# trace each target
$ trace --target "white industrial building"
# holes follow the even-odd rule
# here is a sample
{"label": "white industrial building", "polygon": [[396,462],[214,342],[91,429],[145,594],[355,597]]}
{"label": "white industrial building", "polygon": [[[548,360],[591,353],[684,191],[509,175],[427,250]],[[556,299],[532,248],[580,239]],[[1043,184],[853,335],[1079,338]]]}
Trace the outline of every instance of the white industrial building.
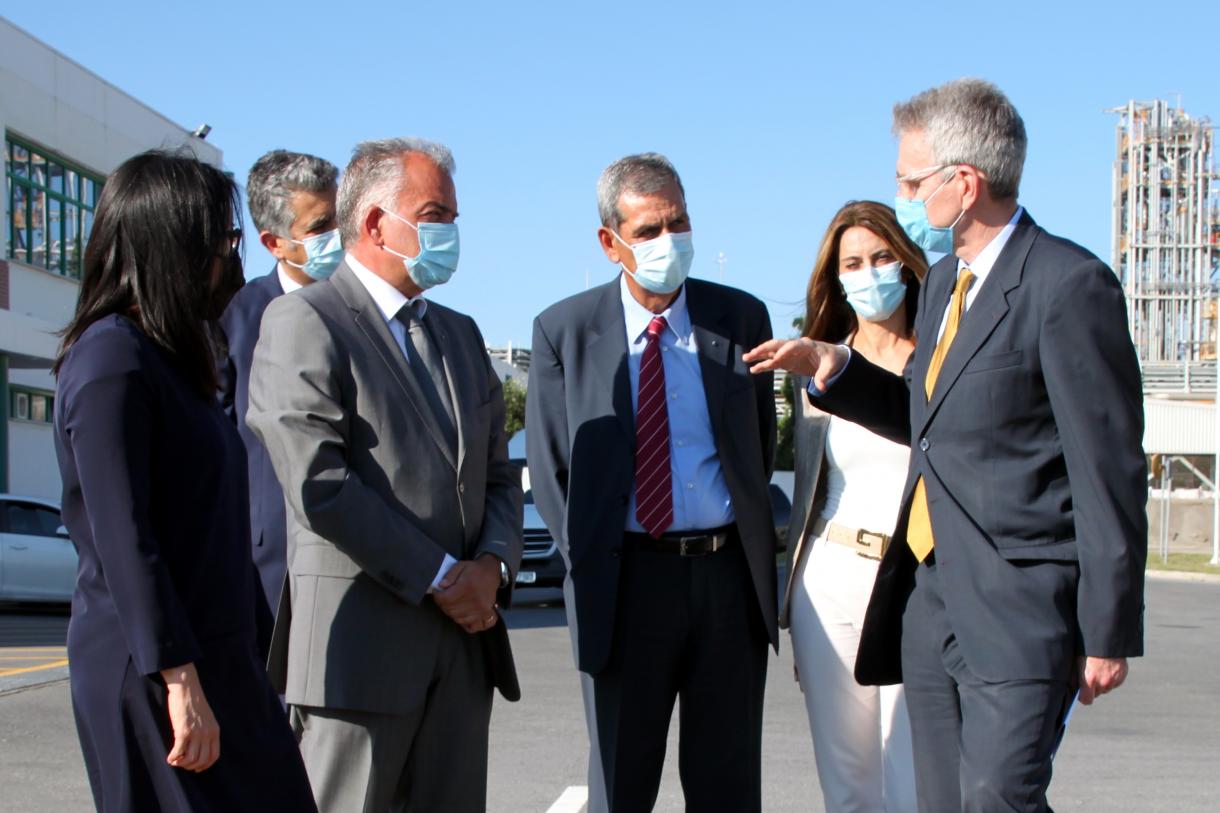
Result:
{"label": "white industrial building", "polygon": [[56,334],[72,316],[78,296],[80,269],[96,202],[105,177],[126,159],[144,150],[188,145],[200,159],[221,167],[221,151],[42,42],[0,17],[0,131],[4,139],[4,193],[0,198],[0,220],[4,225],[4,244],[0,262],[0,491],[59,500],[61,487],[52,441],[51,420],[55,383],[49,371],[59,343]]}

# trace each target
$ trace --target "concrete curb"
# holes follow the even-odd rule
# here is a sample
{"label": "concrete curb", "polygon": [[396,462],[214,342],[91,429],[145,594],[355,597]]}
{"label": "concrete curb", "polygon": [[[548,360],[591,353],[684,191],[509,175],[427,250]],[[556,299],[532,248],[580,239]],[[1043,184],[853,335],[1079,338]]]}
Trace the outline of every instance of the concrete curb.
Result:
{"label": "concrete curb", "polygon": [[1220,574],[1197,573],[1185,571],[1147,570],[1145,575],[1149,579],[1180,582],[1198,582],[1220,584]]}

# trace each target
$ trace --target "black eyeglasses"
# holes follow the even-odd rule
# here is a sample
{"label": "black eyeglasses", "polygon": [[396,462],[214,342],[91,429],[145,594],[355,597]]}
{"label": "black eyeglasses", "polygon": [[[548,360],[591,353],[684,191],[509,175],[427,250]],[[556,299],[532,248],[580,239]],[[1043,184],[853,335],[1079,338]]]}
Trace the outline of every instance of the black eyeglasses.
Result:
{"label": "black eyeglasses", "polygon": [[226,236],[229,243],[229,248],[227,253],[218,253],[214,255],[221,259],[225,259],[230,260],[238,257],[242,239],[243,233],[240,228],[233,228],[227,232]]}

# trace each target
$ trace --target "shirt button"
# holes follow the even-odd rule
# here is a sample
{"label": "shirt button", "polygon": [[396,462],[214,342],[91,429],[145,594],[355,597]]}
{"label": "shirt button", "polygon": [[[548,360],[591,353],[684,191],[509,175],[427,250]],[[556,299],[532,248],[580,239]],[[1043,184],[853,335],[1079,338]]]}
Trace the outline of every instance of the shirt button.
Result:
{"label": "shirt button", "polygon": [[671,396],[671,400],[677,400],[678,396],[677,392],[672,392],[670,398]]}
{"label": "shirt button", "polygon": [[689,490],[693,490],[695,484],[691,483],[687,483],[685,487]]}
{"label": "shirt button", "polygon": [[919,447],[921,450],[926,452],[931,445],[926,437],[921,439],[919,443]]}
{"label": "shirt button", "polygon": [[669,348],[667,347],[662,347],[662,352],[669,352]]}
{"label": "shirt button", "polygon": [[677,442],[677,446],[682,447],[686,444],[684,440],[678,440]]}

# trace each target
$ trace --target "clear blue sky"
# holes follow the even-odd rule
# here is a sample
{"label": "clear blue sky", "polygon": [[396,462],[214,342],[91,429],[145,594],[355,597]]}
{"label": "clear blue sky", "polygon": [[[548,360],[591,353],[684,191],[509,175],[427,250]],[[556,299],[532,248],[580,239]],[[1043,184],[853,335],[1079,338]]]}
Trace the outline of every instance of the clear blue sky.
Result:
{"label": "clear blue sky", "polygon": [[[1131,98],[1180,98],[1187,112],[1220,119],[1220,70],[1213,41],[1218,15],[1215,0],[1188,0],[1179,4],[1046,2],[861,3],[765,2],[486,2],[238,3],[227,0],[187,4],[127,0],[112,4],[89,2],[7,4],[8,19],[186,127],[207,122],[229,168],[242,180],[255,158],[277,146],[321,155],[343,167],[356,140],[414,134],[442,141],[455,151],[463,249],[459,273],[433,297],[475,316],[490,343],[529,343],[532,317],[552,302],[616,274],[596,245],[595,181],[602,168],[620,155],[652,149],[669,155],[683,176],[694,227],[695,275],[717,279],[716,254],[728,256],[726,280],[767,300],[777,332],[789,334],[823,230],[836,209],[852,197],[892,201],[895,147],[888,128],[892,103],[960,75],[996,81],[1022,112],[1031,141],[1020,199],[1040,223],[1110,260],[1110,195],[1116,117],[1102,112]],[[247,243],[247,275],[263,274],[272,264],[260,246]],[[1162,48],[1158,63],[1135,60]]]}

